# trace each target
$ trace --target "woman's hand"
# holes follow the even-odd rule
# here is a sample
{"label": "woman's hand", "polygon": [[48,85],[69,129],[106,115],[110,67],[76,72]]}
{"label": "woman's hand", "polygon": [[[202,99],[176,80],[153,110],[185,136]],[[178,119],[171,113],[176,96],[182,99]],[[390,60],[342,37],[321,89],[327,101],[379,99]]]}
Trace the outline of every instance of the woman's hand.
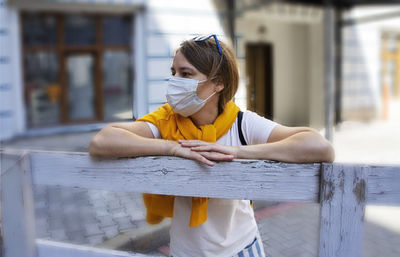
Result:
{"label": "woman's hand", "polygon": [[212,166],[215,164],[210,160],[217,161],[231,161],[235,158],[237,149],[234,147],[221,145],[214,143],[210,143],[198,140],[179,140],[180,148],[177,149],[175,155],[191,159],[197,160],[208,165]]}

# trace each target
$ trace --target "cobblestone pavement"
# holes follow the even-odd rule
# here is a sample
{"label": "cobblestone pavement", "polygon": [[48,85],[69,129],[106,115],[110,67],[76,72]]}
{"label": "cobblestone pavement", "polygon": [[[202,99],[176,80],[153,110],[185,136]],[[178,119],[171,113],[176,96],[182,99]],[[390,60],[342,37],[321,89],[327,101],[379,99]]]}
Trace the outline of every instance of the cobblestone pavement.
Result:
{"label": "cobblestone pavement", "polygon": [[[300,204],[284,210],[275,215],[266,217],[258,221],[260,231],[267,256],[278,257],[317,257],[319,234],[319,204]],[[362,250],[362,257],[396,257],[400,256],[400,230],[397,228],[383,226],[376,222],[373,212],[380,209],[376,207],[370,207],[371,209],[367,210],[364,229],[364,234]],[[387,213],[392,212],[398,219],[400,212],[398,208],[390,207]]]}
{"label": "cobblestone pavement", "polygon": [[123,232],[145,225],[144,217],[144,206],[140,194],[81,189],[75,188],[69,188],[54,186],[37,186],[34,190],[35,209],[36,221],[36,232],[38,238],[50,239],[58,241],[89,245],[96,245],[114,237]]}

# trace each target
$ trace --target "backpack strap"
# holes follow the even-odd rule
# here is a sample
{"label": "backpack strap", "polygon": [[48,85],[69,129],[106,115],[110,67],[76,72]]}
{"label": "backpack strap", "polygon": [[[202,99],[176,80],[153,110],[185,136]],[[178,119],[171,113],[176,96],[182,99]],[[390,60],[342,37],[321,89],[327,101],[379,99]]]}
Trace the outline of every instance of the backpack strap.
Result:
{"label": "backpack strap", "polygon": [[244,135],[243,137],[242,126],[243,113],[244,112],[240,111],[238,113],[238,126],[239,138],[242,145],[247,145],[247,142],[245,140]]}
{"label": "backpack strap", "polygon": [[[242,125],[243,113],[244,112],[240,111],[238,113],[238,132],[240,141],[242,145],[247,145],[247,143],[244,138],[242,129]],[[250,202],[251,207],[254,209],[254,204],[253,200],[249,200]]]}

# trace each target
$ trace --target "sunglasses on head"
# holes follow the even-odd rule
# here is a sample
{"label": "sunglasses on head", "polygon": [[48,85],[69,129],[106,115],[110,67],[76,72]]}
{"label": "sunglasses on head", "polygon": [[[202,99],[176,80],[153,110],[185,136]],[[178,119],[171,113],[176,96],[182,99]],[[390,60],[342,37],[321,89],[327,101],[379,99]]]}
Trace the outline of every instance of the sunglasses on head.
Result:
{"label": "sunglasses on head", "polygon": [[209,34],[211,35],[202,36],[198,36],[193,38],[194,41],[197,42],[202,42],[206,41],[211,38],[214,38],[219,52],[222,56],[222,49],[218,40],[216,34]]}

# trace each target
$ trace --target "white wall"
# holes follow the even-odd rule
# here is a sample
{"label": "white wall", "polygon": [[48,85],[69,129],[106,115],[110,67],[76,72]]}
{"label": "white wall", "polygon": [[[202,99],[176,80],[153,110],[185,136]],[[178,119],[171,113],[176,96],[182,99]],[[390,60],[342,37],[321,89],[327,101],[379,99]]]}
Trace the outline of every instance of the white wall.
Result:
{"label": "white wall", "polygon": [[342,82],[343,88],[342,107],[344,120],[367,120],[379,118],[381,105],[381,61],[380,57],[381,45],[381,35],[383,31],[399,31],[400,36],[400,18],[394,17],[367,22],[358,22],[358,18],[373,17],[377,15],[387,14],[400,11],[400,5],[388,7],[376,7],[378,6],[356,8],[344,14],[346,19],[354,19],[355,24],[345,26],[342,31],[343,41],[343,50],[342,54],[343,62],[342,68],[343,78]]}
{"label": "white wall", "polygon": [[23,97],[21,75],[21,57],[20,55],[21,51],[19,39],[19,25],[18,12],[12,8],[6,8],[6,1],[0,0],[0,140],[4,140],[9,139],[23,132],[25,128],[25,115],[23,105]]}
{"label": "white wall", "polygon": [[159,0],[149,0],[147,4],[147,28],[146,32],[147,36],[147,76],[149,112],[153,111],[166,102],[165,94],[166,92],[166,86],[165,79],[170,75],[170,69],[175,51],[179,46],[182,41],[190,39],[199,34],[217,34],[218,38],[226,42],[228,41],[224,34],[220,18],[220,11],[214,6],[213,0],[195,1],[191,1],[189,5],[187,0],[173,0],[169,1]]}
{"label": "white wall", "polygon": [[[265,15],[251,15],[240,18],[237,24],[237,32],[241,35],[239,47],[242,48],[237,51],[243,54],[244,50],[245,44],[249,42],[267,42],[272,43],[274,64],[273,68],[274,78],[274,120],[286,125],[308,125],[311,123],[320,126],[319,124],[323,122],[323,87],[322,36],[321,23],[298,23],[288,22],[271,18]],[[258,33],[258,28],[262,25],[267,29],[263,36]],[[241,68],[243,71],[241,75],[245,75],[243,66],[246,62],[242,61]]]}
{"label": "white wall", "polygon": [[308,84],[309,88],[308,101],[309,124],[310,126],[319,130],[325,127],[325,122],[324,120],[325,116],[325,111],[324,96],[325,92],[324,79],[324,55],[323,32],[323,23],[317,23],[315,24],[311,24],[308,28],[309,43],[308,46],[309,60],[308,58],[309,75]]}

